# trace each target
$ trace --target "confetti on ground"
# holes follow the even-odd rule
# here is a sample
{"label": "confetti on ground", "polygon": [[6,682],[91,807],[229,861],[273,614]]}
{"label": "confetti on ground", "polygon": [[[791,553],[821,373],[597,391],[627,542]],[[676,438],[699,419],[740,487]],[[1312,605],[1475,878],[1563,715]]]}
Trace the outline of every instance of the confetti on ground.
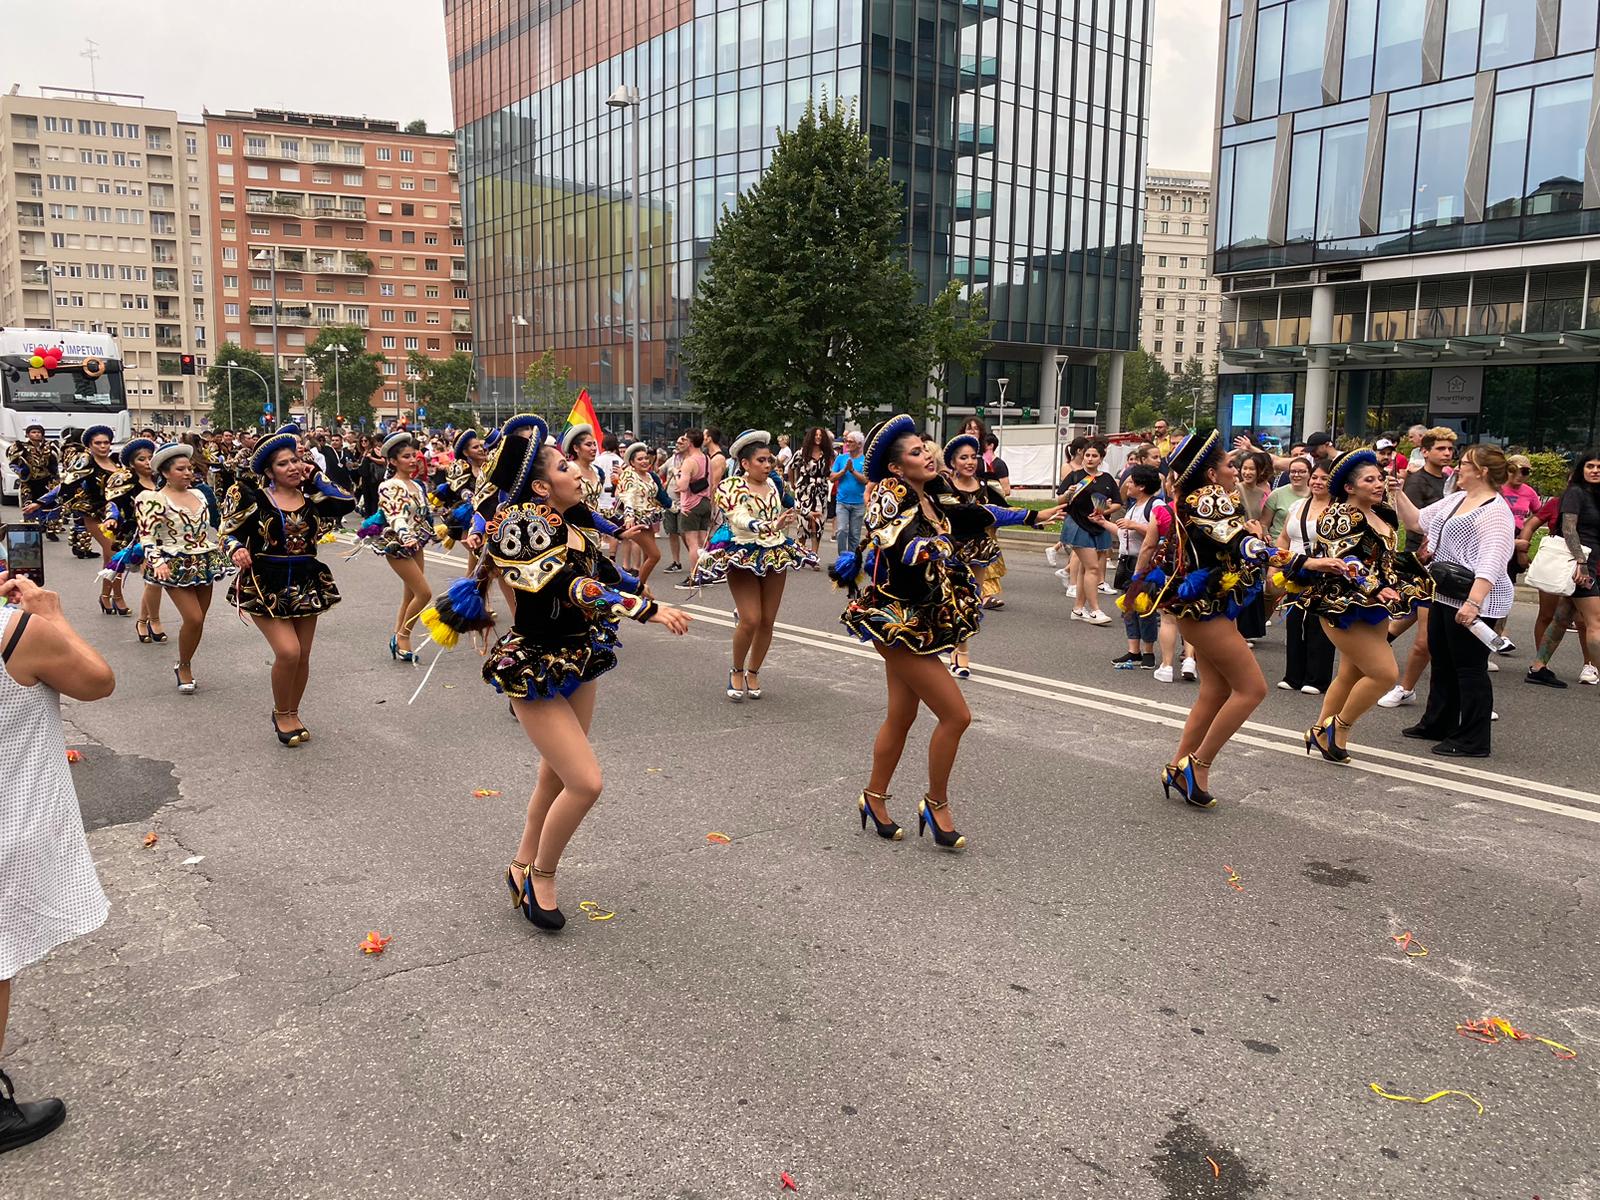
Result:
{"label": "confetti on ground", "polygon": [[143,839],[143,846],[146,848],[152,848],[158,843],[159,837],[157,833],[153,832],[148,832]]}
{"label": "confetti on ground", "polygon": [[651,767],[646,769],[648,773],[661,773],[662,768],[656,767]]}
{"label": "confetti on ground", "polygon": [[490,789],[475,789],[472,794],[474,798],[489,798],[501,796],[500,790]]}
{"label": "confetti on ground", "polygon": [[707,832],[706,839],[707,842],[719,844],[730,844],[732,839],[726,834],[719,831]]}
{"label": "confetti on ground", "polygon": [[458,685],[448,683],[443,685],[445,690],[451,690],[455,689]]}
{"label": "confetti on ground", "polygon": [[1528,1040],[1535,1041],[1550,1047],[1553,1056],[1559,1060],[1570,1061],[1577,1057],[1577,1053],[1563,1044],[1518,1029],[1505,1019],[1497,1017],[1487,1017],[1480,1020],[1469,1021],[1457,1024],[1456,1031],[1460,1036],[1488,1044],[1498,1044],[1502,1039],[1515,1041]]}
{"label": "confetti on ground", "polygon": [[1244,889],[1238,875],[1233,867],[1225,865],[1224,869],[1229,873],[1227,882],[1234,890],[1242,892]]}
{"label": "confetti on ground", "polygon": [[360,945],[361,951],[367,955],[375,955],[383,953],[389,943],[393,940],[392,936],[384,936],[377,930],[368,931],[366,938]]}
{"label": "confetti on ground", "polygon": [[1427,956],[1428,952],[1425,946],[1415,940],[1411,932],[1407,931],[1400,935],[1390,935],[1392,939],[1397,944],[1397,948],[1403,950],[1407,957],[1422,957]]}
{"label": "confetti on ground", "polygon": [[1485,1112],[1484,1106],[1471,1093],[1452,1089],[1442,1090],[1422,1098],[1406,1095],[1387,1092],[1374,1082],[1369,1084],[1370,1090],[1379,1096],[1388,1100],[1415,1103],[1425,1105],[1446,1096],[1462,1096],[1474,1104],[1480,1116]]}
{"label": "confetti on ground", "polygon": [[785,1190],[800,1191],[797,1182],[785,1171],[780,1173],[781,1187]]}
{"label": "confetti on ground", "polygon": [[337,542],[338,538],[335,532],[330,531],[322,536],[319,540],[319,544],[333,544]]}
{"label": "confetti on ground", "polygon": [[607,921],[614,918],[615,912],[605,909],[596,902],[592,901],[584,901],[579,903],[579,909],[587,914],[588,918],[592,921]]}
{"label": "confetti on ground", "polygon": [[194,855],[183,860],[182,865],[196,865],[204,860],[205,855]]}
{"label": "confetti on ground", "polygon": [[1214,1178],[1220,1178],[1220,1166],[1214,1159],[1209,1156],[1207,1156],[1206,1160],[1210,1165],[1213,1171]]}
{"label": "confetti on ground", "polygon": [[74,764],[83,761],[84,756],[81,752],[75,749],[66,749],[66,759],[69,764]]}

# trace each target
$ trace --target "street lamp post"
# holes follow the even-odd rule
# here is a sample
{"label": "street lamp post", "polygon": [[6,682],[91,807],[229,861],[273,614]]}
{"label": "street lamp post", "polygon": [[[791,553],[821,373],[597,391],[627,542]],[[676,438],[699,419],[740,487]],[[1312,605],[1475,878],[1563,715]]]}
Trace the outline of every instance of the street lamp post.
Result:
{"label": "street lamp post", "polygon": [[340,361],[344,354],[348,352],[348,347],[341,343],[336,343],[331,349],[334,357],[336,392],[336,424],[342,420],[342,400],[340,388]]}
{"label": "street lamp post", "polygon": [[276,257],[273,252],[263,249],[253,256],[255,262],[266,262],[269,267],[269,291],[271,299],[272,360],[273,376],[273,399],[275,412],[281,419],[282,415],[279,369],[278,318],[276,290]]}
{"label": "street lamp post", "polygon": [[642,432],[640,409],[640,379],[641,345],[640,300],[641,281],[640,262],[640,218],[638,117],[642,101],[638,88],[622,84],[608,97],[607,105],[613,109],[628,108],[630,112],[631,165],[630,169],[632,201],[631,227],[632,231],[632,265],[633,285],[631,303],[632,339],[632,373],[631,406],[632,432],[637,438]]}
{"label": "street lamp post", "polygon": [[[530,327],[530,323],[523,315],[514,315],[511,320],[512,373],[514,386],[515,408],[517,413],[523,412],[523,380],[520,371],[517,350],[517,331],[519,327],[524,328]],[[497,393],[496,402],[495,423],[498,428]]]}
{"label": "street lamp post", "polygon": [[54,327],[57,320],[56,305],[56,298],[53,285],[53,275],[48,264],[37,267],[36,272],[40,282],[44,283],[48,290],[51,313],[50,322],[50,327]]}
{"label": "street lamp post", "polygon": [[1006,402],[1006,392],[1010,381],[1009,377],[997,377],[996,381],[999,395],[997,407],[998,413],[997,428],[1003,428]]}
{"label": "street lamp post", "polygon": [[232,372],[244,370],[254,375],[262,382],[264,394],[268,388],[267,382],[260,372],[252,368],[236,364],[212,363],[211,368],[229,371],[229,420],[230,426],[235,426],[235,421],[233,409],[232,380]]}

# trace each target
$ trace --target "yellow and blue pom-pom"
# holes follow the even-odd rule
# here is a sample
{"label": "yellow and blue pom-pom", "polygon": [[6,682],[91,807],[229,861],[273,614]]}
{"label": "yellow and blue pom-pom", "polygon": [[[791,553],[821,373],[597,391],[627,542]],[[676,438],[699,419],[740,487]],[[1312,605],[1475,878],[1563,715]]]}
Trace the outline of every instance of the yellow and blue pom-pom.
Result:
{"label": "yellow and blue pom-pom", "polygon": [[1154,603],[1150,596],[1146,593],[1141,593],[1135,600],[1135,611],[1140,615],[1146,615],[1153,609]]}
{"label": "yellow and blue pom-pom", "polygon": [[436,643],[447,649],[455,647],[460,639],[460,632],[443,622],[435,605],[430,605],[421,612],[417,619]]}
{"label": "yellow and blue pom-pom", "polygon": [[1236,572],[1229,571],[1224,573],[1221,577],[1220,584],[1224,592],[1231,592],[1241,583],[1242,577]]}

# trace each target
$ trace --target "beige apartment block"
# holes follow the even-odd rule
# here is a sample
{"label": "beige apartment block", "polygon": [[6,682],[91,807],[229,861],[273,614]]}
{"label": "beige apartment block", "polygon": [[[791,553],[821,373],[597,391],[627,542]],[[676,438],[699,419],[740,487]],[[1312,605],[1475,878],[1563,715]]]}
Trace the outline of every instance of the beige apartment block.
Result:
{"label": "beige apartment block", "polygon": [[455,137],[446,133],[410,133],[393,120],[257,109],[205,114],[211,161],[214,274],[218,282],[219,337],[271,357],[275,349],[284,379],[305,380],[306,396],[336,382],[319,380],[306,366],[306,350],[326,324],[354,324],[364,329],[366,349],[383,357],[384,386],[371,398],[378,419],[415,415],[407,357],[412,350],[434,359],[473,350]]}
{"label": "beige apartment block", "polygon": [[[15,85],[0,101],[0,324],[108,333],[117,337],[123,353],[129,408],[134,426],[195,427],[209,407],[204,396],[203,361],[214,314],[211,310],[207,143],[203,121],[145,105],[139,96],[47,87],[30,96]],[[181,375],[181,356],[197,355],[198,374]]]}
{"label": "beige apartment block", "polygon": [[1221,314],[1221,295],[1215,278],[1210,274],[1211,180],[1209,173],[1173,171],[1151,168],[1146,173],[1145,193],[1143,278],[1140,323],[1140,345],[1170,372],[1180,369],[1189,358],[1198,358],[1208,371],[1215,370]]}

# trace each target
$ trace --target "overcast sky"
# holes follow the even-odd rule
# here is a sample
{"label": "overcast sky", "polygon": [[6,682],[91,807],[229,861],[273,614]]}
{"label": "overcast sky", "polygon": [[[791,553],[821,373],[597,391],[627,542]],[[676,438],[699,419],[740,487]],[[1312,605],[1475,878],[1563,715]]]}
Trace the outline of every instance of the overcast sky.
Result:
{"label": "overcast sky", "polygon": [[[445,61],[442,0],[146,0],[136,3],[107,0],[0,0],[0,16],[12,17],[12,34],[0,39],[0,79],[4,85],[90,87],[90,64],[83,56],[86,35],[99,42],[95,68],[99,89],[143,95],[149,104],[196,116],[203,109],[279,108],[410,121],[421,116],[434,129],[454,127]],[[1152,166],[1180,169],[1209,169],[1219,10],[1214,0],[1156,0],[1156,68],[1152,94]]]}

